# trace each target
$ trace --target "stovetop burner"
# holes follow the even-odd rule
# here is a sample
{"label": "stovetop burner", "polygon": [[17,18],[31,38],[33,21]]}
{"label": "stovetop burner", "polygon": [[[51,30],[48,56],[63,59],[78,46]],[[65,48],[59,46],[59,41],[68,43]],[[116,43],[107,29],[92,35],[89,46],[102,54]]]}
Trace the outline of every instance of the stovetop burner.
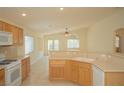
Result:
{"label": "stovetop burner", "polygon": [[0,62],[0,65],[5,65],[10,64],[10,62]]}
{"label": "stovetop burner", "polygon": [[16,60],[2,60],[4,61],[0,61],[0,65],[7,65],[13,62],[18,61]]}
{"label": "stovetop burner", "polygon": [[11,60],[10,59],[1,61],[2,62],[14,62],[18,60]]}

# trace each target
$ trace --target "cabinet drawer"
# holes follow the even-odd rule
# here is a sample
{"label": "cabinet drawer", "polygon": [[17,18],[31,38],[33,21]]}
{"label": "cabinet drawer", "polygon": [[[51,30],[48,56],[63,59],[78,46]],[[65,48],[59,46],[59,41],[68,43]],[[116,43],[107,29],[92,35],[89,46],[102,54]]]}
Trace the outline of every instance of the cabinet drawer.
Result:
{"label": "cabinet drawer", "polygon": [[90,63],[86,63],[80,62],[79,64],[79,68],[83,68],[92,69],[92,65]]}
{"label": "cabinet drawer", "polygon": [[59,66],[55,65],[57,66],[50,66],[50,72],[49,70],[50,74],[50,80],[64,80],[64,69],[65,71],[64,66]]}

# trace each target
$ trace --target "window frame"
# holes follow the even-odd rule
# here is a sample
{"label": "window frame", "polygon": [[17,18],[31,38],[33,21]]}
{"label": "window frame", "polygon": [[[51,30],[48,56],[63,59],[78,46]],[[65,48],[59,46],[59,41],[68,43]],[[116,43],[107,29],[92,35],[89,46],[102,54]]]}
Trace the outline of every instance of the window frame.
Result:
{"label": "window frame", "polygon": [[[48,39],[47,42],[47,50],[50,51],[59,51],[60,47],[60,44],[58,39],[54,39],[55,40],[51,39]],[[49,49],[49,40],[53,41],[52,42],[52,49]],[[57,40],[58,42],[58,47],[57,45],[58,48],[56,50],[55,45],[55,41]]]}
{"label": "window frame", "polygon": [[[80,47],[80,40],[79,39],[75,39],[71,38],[73,39],[67,39],[67,49],[79,49]],[[69,40],[72,40],[73,44],[72,47],[69,47]],[[74,46],[74,44],[76,41],[75,40],[79,41],[77,43],[79,44],[76,46]]]}
{"label": "window frame", "polygon": [[[25,55],[27,55],[33,52],[34,50],[34,38],[31,36],[26,35],[25,37],[24,35],[25,47],[24,45],[25,51]],[[32,46],[30,50],[26,50],[26,37],[29,38],[30,38],[30,44],[31,42],[33,43],[28,46]],[[28,47],[27,49],[29,49]],[[27,51],[29,52],[26,52]]]}

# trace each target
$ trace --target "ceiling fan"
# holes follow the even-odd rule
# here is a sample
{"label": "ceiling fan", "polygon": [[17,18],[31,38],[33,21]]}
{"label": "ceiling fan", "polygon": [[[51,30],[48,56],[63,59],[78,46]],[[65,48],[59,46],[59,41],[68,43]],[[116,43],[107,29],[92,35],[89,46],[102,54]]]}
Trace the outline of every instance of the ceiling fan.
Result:
{"label": "ceiling fan", "polygon": [[69,32],[69,28],[67,26],[65,29],[64,36],[70,38],[79,38],[77,34],[75,33],[71,33]]}
{"label": "ceiling fan", "polygon": [[65,34],[64,32],[65,37],[71,36],[73,34],[69,33],[68,27],[65,28]]}

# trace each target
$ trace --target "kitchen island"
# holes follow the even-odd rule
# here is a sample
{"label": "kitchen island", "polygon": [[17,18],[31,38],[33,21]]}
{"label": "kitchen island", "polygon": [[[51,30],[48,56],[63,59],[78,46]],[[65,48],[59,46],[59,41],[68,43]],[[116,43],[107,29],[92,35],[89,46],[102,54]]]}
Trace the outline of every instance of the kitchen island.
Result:
{"label": "kitchen island", "polygon": [[100,60],[87,58],[77,57],[75,58],[50,58],[49,61],[49,76],[50,80],[65,80],[73,82],[77,84],[87,86],[85,85],[92,86],[90,85],[98,86],[111,85],[111,86],[115,85],[119,86],[120,85],[124,85],[124,62],[117,62],[113,59],[105,60]]}

